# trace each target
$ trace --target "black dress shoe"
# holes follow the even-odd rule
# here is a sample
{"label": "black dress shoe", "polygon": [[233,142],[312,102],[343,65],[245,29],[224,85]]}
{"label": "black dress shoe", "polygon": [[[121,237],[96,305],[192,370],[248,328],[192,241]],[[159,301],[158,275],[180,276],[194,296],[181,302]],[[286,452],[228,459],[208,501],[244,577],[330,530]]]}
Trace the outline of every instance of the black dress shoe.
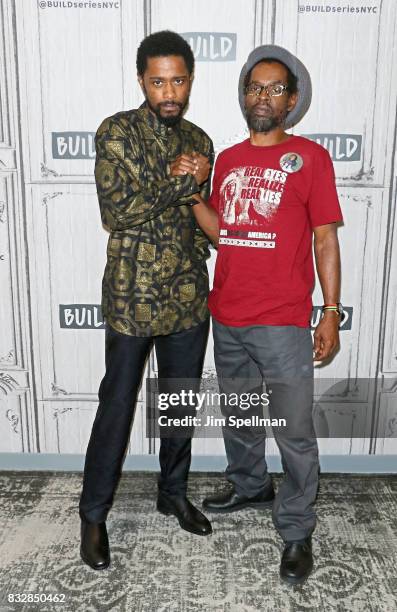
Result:
{"label": "black dress shoe", "polygon": [[80,554],[83,561],[93,569],[97,570],[106,569],[110,563],[110,555],[107,531],[105,522],[97,524],[93,524],[82,521],[81,524],[81,543]]}
{"label": "black dress shoe", "polygon": [[261,508],[266,508],[271,507],[275,496],[273,486],[269,489],[253,497],[248,497],[237,494],[234,489],[225,492],[217,495],[206,498],[203,502],[203,507],[211,512],[226,513],[237,511],[246,507]]}
{"label": "black dress shoe", "polygon": [[182,529],[197,535],[208,535],[212,533],[212,528],[210,523],[206,517],[199,510],[193,506],[187,498],[183,496],[170,496],[159,492],[157,502],[157,510],[165,515],[173,515],[177,518]]}
{"label": "black dress shoe", "polygon": [[313,562],[311,540],[310,537],[303,540],[286,542],[280,565],[280,575],[282,580],[294,585],[301,584],[307,579],[311,572],[313,567]]}

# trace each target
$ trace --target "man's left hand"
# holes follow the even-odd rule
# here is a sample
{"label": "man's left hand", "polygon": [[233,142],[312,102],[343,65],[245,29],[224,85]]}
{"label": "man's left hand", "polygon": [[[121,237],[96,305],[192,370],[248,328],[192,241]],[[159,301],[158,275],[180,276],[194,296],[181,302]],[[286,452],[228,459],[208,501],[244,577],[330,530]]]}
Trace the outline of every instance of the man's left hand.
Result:
{"label": "man's left hand", "polygon": [[196,169],[194,175],[198,184],[200,185],[205,182],[208,178],[211,168],[209,161],[207,157],[197,152],[193,152],[192,156],[195,164],[196,164]]}
{"label": "man's left hand", "polygon": [[334,312],[326,312],[320,322],[317,326],[314,333],[314,361],[322,361],[332,356],[339,347],[339,328],[340,318],[338,314]]}

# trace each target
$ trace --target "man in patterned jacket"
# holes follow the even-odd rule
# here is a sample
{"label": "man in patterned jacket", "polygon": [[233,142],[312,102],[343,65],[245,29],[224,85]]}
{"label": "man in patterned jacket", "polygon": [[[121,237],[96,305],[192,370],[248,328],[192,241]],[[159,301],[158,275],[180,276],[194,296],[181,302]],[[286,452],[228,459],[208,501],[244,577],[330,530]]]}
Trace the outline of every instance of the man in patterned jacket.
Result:
{"label": "man in patterned jacket", "polygon": [[[155,346],[160,379],[201,378],[209,324],[207,305],[208,275],[205,261],[209,255],[207,239],[196,224],[191,207],[196,201],[191,197],[196,193],[208,198],[213,152],[212,142],[200,128],[181,118],[188,102],[193,77],[194,59],[191,49],[183,38],[169,30],[152,34],[142,41],[137,54],[138,79],[146,100],[139,109],[119,112],[103,121],[96,134],[96,156],[95,175],[102,221],[110,232],[103,284],[102,307],[106,325],[106,372],[99,389],[99,405],[87,450],[83,488],[80,503],[82,560],[94,569],[104,569],[111,562],[105,521],[119,480],[145,363],[151,350]],[[161,471],[158,484],[157,509],[163,514],[176,516],[182,528],[195,534],[206,535],[211,533],[211,525],[204,515],[185,498],[191,455],[191,437],[162,437],[159,452]]]}

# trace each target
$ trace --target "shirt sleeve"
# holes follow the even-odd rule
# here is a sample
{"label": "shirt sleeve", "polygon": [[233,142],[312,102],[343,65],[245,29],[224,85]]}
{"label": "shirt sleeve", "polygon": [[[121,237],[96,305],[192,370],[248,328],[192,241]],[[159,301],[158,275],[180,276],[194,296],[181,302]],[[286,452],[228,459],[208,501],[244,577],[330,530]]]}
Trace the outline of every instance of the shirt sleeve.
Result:
{"label": "shirt sleeve", "polygon": [[340,206],[335,181],[335,175],[332,160],[327,150],[323,149],[313,165],[313,173],[311,189],[309,194],[308,203],[308,210],[312,229],[318,226],[341,221],[343,220],[342,212]]}
{"label": "shirt sleeve", "polygon": [[133,138],[127,138],[122,129],[114,121],[107,119],[101,125],[97,132],[95,140],[96,148],[95,177],[102,221],[110,230],[122,230],[138,226],[159,215],[169,206],[184,203],[178,199],[186,196],[190,196],[200,190],[192,174],[145,183],[143,168],[144,160],[140,157],[138,144],[133,142]]}
{"label": "shirt sleeve", "polygon": [[[194,244],[196,252],[202,259],[208,259],[210,255],[209,247],[211,243],[205,234],[198,226],[196,222],[196,226],[194,238]],[[214,161],[214,150],[212,141],[208,138],[205,149],[204,151],[200,151],[209,158],[210,165],[211,167],[209,176],[206,182],[202,185],[200,195],[206,201],[209,197],[211,185],[211,178]]]}

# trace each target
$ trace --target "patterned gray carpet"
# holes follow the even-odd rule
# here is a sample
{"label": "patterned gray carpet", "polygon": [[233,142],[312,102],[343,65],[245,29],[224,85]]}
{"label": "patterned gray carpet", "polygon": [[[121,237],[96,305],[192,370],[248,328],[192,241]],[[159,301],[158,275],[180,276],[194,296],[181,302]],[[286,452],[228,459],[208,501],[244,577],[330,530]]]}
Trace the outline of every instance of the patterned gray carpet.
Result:
{"label": "patterned gray carpet", "polygon": [[[79,557],[79,526],[77,507],[82,475],[70,473],[21,473],[1,472],[0,479],[0,611],[129,612],[246,612],[366,611],[397,612],[397,476],[370,477],[323,474],[317,504],[319,520],[313,541],[316,568],[306,585],[295,587],[281,584],[278,576],[281,542],[274,530],[269,511],[248,509],[229,515],[211,515],[214,532],[211,537],[199,537],[181,531],[175,518],[164,517],[155,511],[155,475],[147,473],[127,473],[123,476],[108,524],[112,551],[112,565],[107,571],[96,572],[83,565]],[[224,483],[221,474],[192,474],[190,481],[190,498],[198,505],[205,495],[218,489]],[[64,594],[65,602],[8,603],[10,593]],[[280,482],[280,477],[275,477],[275,486]]]}

